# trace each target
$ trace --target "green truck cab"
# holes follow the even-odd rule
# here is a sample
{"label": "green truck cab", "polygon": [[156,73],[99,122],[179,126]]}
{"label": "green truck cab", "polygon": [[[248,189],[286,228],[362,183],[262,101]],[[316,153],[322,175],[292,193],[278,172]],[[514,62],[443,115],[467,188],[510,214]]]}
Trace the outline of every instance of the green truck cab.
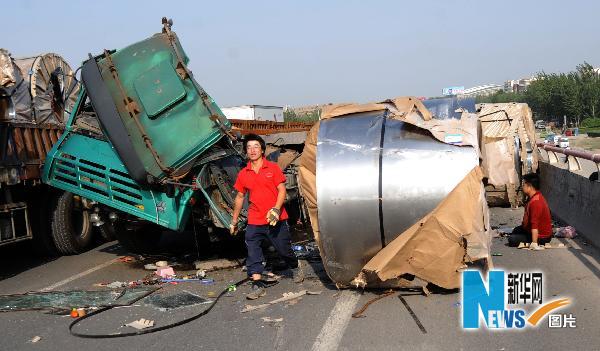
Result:
{"label": "green truck cab", "polygon": [[[91,220],[94,225],[114,232],[121,243],[132,252],[146,249],[156,241],[159,233],[163,228],[180,231],[184,229],[192,212],[217,227],[228,228],[231,220],[234,192],[232,182],[243,165],[244,159],[234,136],[230,133],[231,125],[213,100],[194,79],[187,65],[189,61],[175,33],[171,31],[172,22],[163,19],[163,32],[119,50],[104,52],[85,61],[81,69],[81,92],[68,121],[64,133],[49,153],[44,166],[43,181],[51,186],[77,195],[92,213]],[[66,242],[64,252],[77,251],[77,241]]]}

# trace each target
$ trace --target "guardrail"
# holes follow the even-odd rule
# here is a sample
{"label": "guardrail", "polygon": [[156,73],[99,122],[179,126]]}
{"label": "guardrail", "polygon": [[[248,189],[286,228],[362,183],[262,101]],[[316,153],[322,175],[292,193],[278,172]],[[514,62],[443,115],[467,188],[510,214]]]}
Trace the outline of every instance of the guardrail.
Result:
{"label": "guardrail", "polygon": [[580,150],[567,149],[554,146],[543,143],[537,143],[538,148],[546,151],[548,155],[548,162],[551,164],[556,164],[560,162],[560,160],[557,154],[562,154],[566,156],[566,163],[569,171],[578,171],[582,169],[581,166],[580,159],[588,160],[594,162],[598,171],[600,171],[600,154],[595,154],[588,152]]}

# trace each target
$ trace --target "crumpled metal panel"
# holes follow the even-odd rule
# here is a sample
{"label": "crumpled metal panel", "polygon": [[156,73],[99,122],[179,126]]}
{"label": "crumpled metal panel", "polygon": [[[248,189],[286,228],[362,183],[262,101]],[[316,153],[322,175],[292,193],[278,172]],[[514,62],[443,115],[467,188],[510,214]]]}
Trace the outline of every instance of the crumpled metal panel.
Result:
{"label": "crumpled metal panel", "polygon": [[386,245],[436,207],[447,195],[479,162],[474,148],[451,145],[437,141],[428,131],[400,121],[386,119],[383,112],[362,113],[342,118],[334,118],[321,121],[317,150],[317,187],[318,213],[325,268],[332,279],[338,283],[345,284],[350,282],[373,256]]}

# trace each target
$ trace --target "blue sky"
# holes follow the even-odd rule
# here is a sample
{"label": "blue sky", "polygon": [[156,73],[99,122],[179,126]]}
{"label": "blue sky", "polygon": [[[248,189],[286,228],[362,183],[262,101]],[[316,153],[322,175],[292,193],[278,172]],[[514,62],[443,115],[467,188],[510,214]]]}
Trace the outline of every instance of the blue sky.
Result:
{"label": "blue sky", "polygon": [[98,53],[105,48],[119,48],[159,32],[163,15],[172,18],[177,33],[190,59],[190,66],[199,82],[220,106],[248,104],[288,105],[294,106],[332,102],[364,102],[404,95],[439,96],[443,87],[461,85],[468,87],[525,77],[542,70],[549,72],[569,71],[584,61],[600,67],[600,2],[594,1],[370,1],[111,1],[46,1],[22,0],[3,2],[3,32],[0,45],[19,57],[42,52],[55,52],[63,55],[74,68],[90,53]]}

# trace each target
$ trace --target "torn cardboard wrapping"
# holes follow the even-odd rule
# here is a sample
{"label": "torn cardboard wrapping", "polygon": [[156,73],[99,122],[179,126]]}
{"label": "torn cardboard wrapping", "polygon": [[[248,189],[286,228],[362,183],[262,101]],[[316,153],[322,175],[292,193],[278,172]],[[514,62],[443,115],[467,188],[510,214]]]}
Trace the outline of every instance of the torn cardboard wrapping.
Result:
{"label": "torn cardboard wrapping", "polygon": [[488,231],[489,225],[489,214],[485,199],[482,181],[482,170],[477,166],[465,178],[432,212],[416,223],[375,255],[364,267],[352,284],[362,287],[392,280],[406,274],[410,274],[429,282],[448,289],[460,287],[460,273],[467,263],[486,258],[489,267],[491,263],[490,253],[491,239]]}
{"label": "torn cardboard wrapping", "polygon": [[16,68],[10,55],[8,51],[4,49],[0,49],[0,87],[10,87],[17,83],[17,78],[15,74]]}
{"label": "torn cardboard wrapping", "polygon": [[[508,194],[508,198],[513,207],[518,204],[517,191],[520,185],[519,175],[537,171],[538,165],[538,156],[535,138],[535,128],[533,122],[531,109],[524,103],[501,103],[497,104],[477,104],[478,115],[481,126],[481,142],[482,166],[487,183],[496,188],[504,187]],[[515,138],[519,139],[519,144],[515,144]]]}
{"label": "torn cardboard wrapping", "polygon": [[473,114],[463,112],[460,119],[447,119],[443,120],[433,119],[431,114],[419,99],[412,97],[398,97],[393,99],[388,99],[377,103],[357,104],[348,104],[328,105],[324,106],[321,112],[321,119],[333,118],[356,113],[389,110],[388,118],[398,120],[409,123],[427,130],[437,139],[442,142],[462,146],[473,146],[477,151],[479,143],[477,132],[477,117]]}
{"label": "torn cardboard wrapping", "polygon": [[307,134],[303,151],[300,160],[298,170],[300,191],[305,203],[309,217],[314,236],[321,252],[323,252],[320,239],[320,234],[318,222],[317,201],[316,176],[316,161],[317,145],[319,129],[319,123],[316,123]]}
{"label": "torn cardboard wrapping", "polygon": [[[446,288],[458,288],[459,269],[467,262],[479,260],[487,260],[487,264],[491,266],[489,226],[489,214],[482,183],[482,172],[478,167],[469,174],[452,193],[452,200],[446,200],[422,220],[399,236],[370,260],[361,274],[355,281],[356,285],[383,286],[398,286],[397,282],[402,274],[409,273],[425,280]],[[388,118],[400,120],[427,130],[439,141],[460,146],[473,146],[475,150],[479,151],[478,124],[477,116],[464,112],[461,119],[435,120],[419,100],[412,97],[401,97],[380,102],[361,105],[353,104],[329,105],[324,107],[321,113],[321,119],[342,118],[346,115],[364,112],[388,110]],[[299,163],[299,176],[300,190],[305,201],[316,241],[319,246],[321,255],[325,255],[321,242],[318,218],[316,179],[317,146],[320,122],[314,125],[307,135],[304,150]],[[426,223],[428,225],[420,229],[419,223]],[[464,207],[468,213],[462,213]]]}

